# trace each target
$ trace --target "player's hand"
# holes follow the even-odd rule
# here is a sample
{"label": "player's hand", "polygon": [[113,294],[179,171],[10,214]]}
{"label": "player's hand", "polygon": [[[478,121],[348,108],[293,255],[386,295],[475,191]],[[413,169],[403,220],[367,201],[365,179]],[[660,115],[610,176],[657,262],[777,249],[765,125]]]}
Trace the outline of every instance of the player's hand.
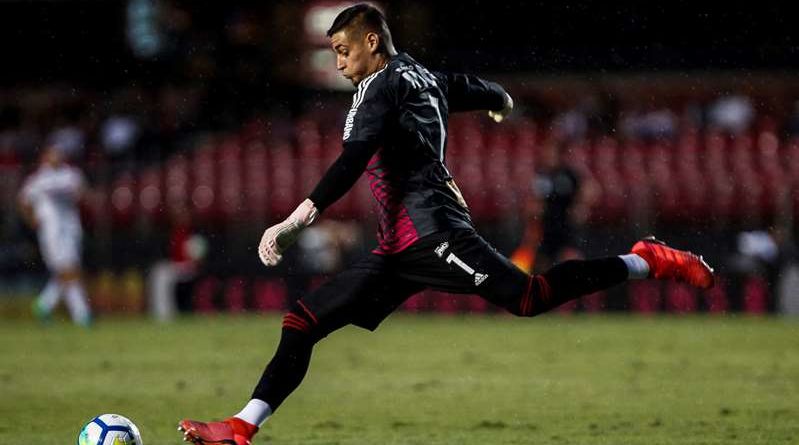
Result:
{"label": "player's hand", "polygon": [[269,266],[275,266],[281,261],[283,252],[295,242],[301,231],[313,222],[318,215],[318,211],[311,200],[305,199],[292,213],[287,219],[266,229],[261,239],[258,250],[259,256],[264,265]]}
{"label": "player's hand", "polygon": [[513,100],[510,95],[506,91],[504,98],[504,105],[502,109],[497,111],[488,111],[488,115],[497,123],[501,122],[512,111],[514,105]]}

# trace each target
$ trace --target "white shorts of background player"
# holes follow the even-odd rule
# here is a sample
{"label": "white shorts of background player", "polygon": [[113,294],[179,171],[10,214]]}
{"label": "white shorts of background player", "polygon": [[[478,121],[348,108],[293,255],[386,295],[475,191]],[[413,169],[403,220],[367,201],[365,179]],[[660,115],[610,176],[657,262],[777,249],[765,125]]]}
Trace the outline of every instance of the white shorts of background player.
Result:
{"label": "white shorts of background player", "polygon": [[79,270],[81,266],[81,256],[82,232],[79,226],[67,223],[43,224],[38,233],[39,242],[41,254],[44,262],[51,272],[58,273],[73,270]]}

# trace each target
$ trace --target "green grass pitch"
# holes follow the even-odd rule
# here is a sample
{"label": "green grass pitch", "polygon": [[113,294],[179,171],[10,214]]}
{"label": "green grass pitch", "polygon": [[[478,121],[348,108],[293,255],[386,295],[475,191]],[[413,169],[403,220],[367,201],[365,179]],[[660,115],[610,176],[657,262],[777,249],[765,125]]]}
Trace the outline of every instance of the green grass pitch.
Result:
{"label": "green grass pitch", "polygon": [[[389,318],[375,334],[347,327],[318,344],[307,380],[266,425],[253,444],[419,444],[743,444],[799,444],[799,319],[724,317],[545,316],[529,320],[506,317],[457,317],[399,314]],[[181,417],[212,419],[234,414],[246,401],[279,337],[280,317],[222,316],[189,318],[168,325],[133,319],[103,319],[90,331],[59,322],[45,328],[26,320],[0,322],[0,444],[72,445],[82,424],[99,414],[112,411],[132,418],[140,427],[145,445],[182,444],[176,425]]]}

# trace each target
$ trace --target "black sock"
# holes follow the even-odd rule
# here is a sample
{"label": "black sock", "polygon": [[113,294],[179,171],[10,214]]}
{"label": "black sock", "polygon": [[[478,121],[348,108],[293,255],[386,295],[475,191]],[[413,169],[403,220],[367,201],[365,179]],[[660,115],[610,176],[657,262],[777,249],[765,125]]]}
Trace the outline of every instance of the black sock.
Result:
{"label": "black sock", "polygon": [[585,260],[570,260],[556,265],[542,274],[533,277],[531,284],[532,308],[533,314],[544,312],[571,300],[597,291],[606,289],[626,281],[628,276],[628,270],[624,261],[617,257]]}
{"label": "black sock", "polygon": [[280,342],[274,356],[265,369],[260,380],[251,397],[267,402],[274,413],[280,405],[300,384],[307,372],[315,342],[312,336],[305,332],[289,328],[283,328]]}

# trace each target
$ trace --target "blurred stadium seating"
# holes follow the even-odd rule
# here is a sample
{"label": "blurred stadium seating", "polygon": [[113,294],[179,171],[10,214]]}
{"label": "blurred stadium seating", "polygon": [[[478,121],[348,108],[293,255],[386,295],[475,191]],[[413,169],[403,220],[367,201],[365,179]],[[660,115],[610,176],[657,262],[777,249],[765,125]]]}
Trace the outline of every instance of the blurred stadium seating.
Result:
{"label": "blurred stadium seating", "polygon": [[[683,128],[674,139],[631,140],[609,136],[571,140],[566,146],[566,158],[582,175],[589,176],[599,184],[601,196],[591,211],[590,224],[612,226],[647,221],[689,226],[713,219],[715,224],[743,227],[768,225],[785,212],[799,212],[799,195],[796,191],[799,174],[799,137],[783,138],[771,128],[734,135],[713,129]],[[126,226],[135,220],[158,224],[170,207],[187,207],[198,221],[222,223],[241,221],[262,224],[281,218],[305,197],[340,151],[340,129],[304,117],[296,121],[293,135],[283,140],[251,134],[251,129],[212,135],[160,161],[143,163],[109,177],[107,162],[88,163],[87,171],[100,193],[87,210],[90,225],[109,218],[113,225]],[[447,160],[478,222],[514,216],[520,199],[529,194],[539,145],[553,135],[531,118],[518,118],[500,126],[493,125],[478,116],[455,116],[450,125]],[[326,215],[337,218],[366,219],[372,212],[372,199],[361,183],[355,191],[329,210]],[[0,163],[4,179],[1,194],[13,198],[30,163],[22,163],[14,152],[5,152]],[[4,211],[13,212],[13,199],[3,200]]]}
{"label": "blurred stadium seating", "polygon": [[[732,132],[711,126],[680,125],[669,135],[601,134],[567,138],[554,123],[520,115],[499,126],[474,113],[451,118],[447,160],[481,228],[517,219],[519,204],[530,196],[540,145],[553,138],[565,139],[566,160],[584,177],[590,177],[599,187],[599,196],[589,213],[587,245],[603,234],[629,241],[636,234],[653,231],[713,234],[718,239],[737,231],[771,227],[799,217],[799,138],[784,131],[771,116],[756,116],[746,131]],[[138,243],[125,237],[163,238],[175,211],[187,210],[195,227],[200,227],[213,238],[238,227],[253,235],[270,223],[285,216],[311,189],[340,151],[339,122],[310,114],[297,117],[279,137],[270,132],[263,120],[248,122],[237,130],[197,134],[180,148],[157,159],[140,158],[120,161],[98,150],[86,152],[78,163],[84,165],[95,190],[84,210],[86,224],[92,228],[88,238],[107,240],[116,237],[121,247]],[[728,282],[700,295],[678,284],[642,283],[629,286],[621,303],[608,303],[602,294],[564,308],[591,311],[613,306],[647,312],[660,309],[674,312],[742,310],[757,312],[773,309],[767,285],[759,275],[747,276],[730,296]],[[194,310],[277,310],[283,306],[289,293],[283,278],[249,265],[236,274],[237,267],[212,261],[191,291]],[[90,269],[99,273],[99,308],[113,309],[114,303],[103,302],[103,286],[130,286],[131,269],[141,276],[163,251],[148,245],[148,251],[120,263],[111,258],[89,260]],[[14,196],[34,159],[5,144],[0,157],[2,210],[9,220],[14,213]],[[372,199],[363,179],[352,192],[326,212],[326,218],[359,221],[365,233],[372,230]],[[430,291],[408,302],[407,310],[435,309],[448,312],[488,310],[479,299],[444,297]],[[107,284],[109,267],[127,271],[123,284]],[[228,261],[239,261],[243,254],[228,250],[213,255],[229,255]],[[723,255],[707,243],[708,255],[718,261]],[[141,296],[127,307],[144,307]],[[511,244],[519,234],[505,234]]]}

